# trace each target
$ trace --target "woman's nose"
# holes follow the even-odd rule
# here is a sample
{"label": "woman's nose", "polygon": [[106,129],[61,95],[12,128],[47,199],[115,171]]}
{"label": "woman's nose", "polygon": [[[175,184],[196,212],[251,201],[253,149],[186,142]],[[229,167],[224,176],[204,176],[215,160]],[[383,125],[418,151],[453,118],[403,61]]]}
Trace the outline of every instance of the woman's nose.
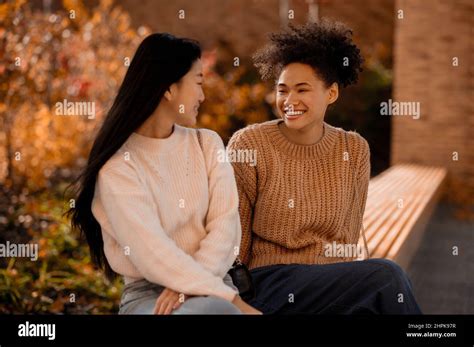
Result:
{"label": "woman's nose", "polygon": [[300,102],[293,96],[294,95],[290,93],[284,103],[284,106],[287,107],[292,108],[290,107],[294,107]]}

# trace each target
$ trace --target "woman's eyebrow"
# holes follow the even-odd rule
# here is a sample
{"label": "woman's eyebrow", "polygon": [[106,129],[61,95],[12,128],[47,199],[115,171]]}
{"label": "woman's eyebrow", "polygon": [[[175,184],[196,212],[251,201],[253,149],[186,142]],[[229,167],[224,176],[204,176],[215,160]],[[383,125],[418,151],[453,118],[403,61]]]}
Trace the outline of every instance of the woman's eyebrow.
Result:
{"label": "woman's eyebrow", "polygon": [[[303,86],[307,86],[311,87],[311,85],[307,82],[300,82],[295,85],[295,87]],[[287,85],[283,83],[280,83],[276,86],[279,87],[287,87]]]}

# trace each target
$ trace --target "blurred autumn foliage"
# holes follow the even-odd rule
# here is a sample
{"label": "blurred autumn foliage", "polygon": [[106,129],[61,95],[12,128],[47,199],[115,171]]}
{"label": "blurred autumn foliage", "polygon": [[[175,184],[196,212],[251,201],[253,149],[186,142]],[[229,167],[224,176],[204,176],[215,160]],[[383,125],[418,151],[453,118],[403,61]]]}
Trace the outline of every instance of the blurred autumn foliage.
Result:
{"label": "blurred autumn foliage", "polygon": [[[99,6],[89,11],[78,1],[64,0],[64,11],[48,14],[38,11],[33,12],[24,0],[0,4],[0,32],[2,61],[0,67],[2,78],[0,86],[0,110],[2,114],[1,156],[2,172],[7,178],[6,184],[28,185],[32,188],[46,185],[51,177],[59,175],[67,177],[71,175],[69,168],[80,166],[86,156],[95,130],[125,72],[124,59],[131,56],[147,31],[143,27],[138,33],[131,29],[129,17],[118,8],[112,8],[111,1],[101,1]],[[97,119],[91,120],[86,117],[56,115],[54,104],[63,100],[95,102]]]}
{"label": "blurred autumn foliage", "polygon": [[[0,112],[1,116],[0,135],[0,178],[2,183],[0,191],[0,241],[39,243],[39,259],[35,262],[12,258],[8,262],[3,258],[0,273],[0,312],[71,312],[94,313],[115,311],[121,283],[109,283],[91,266],[87,248],[77,235],[72,234],[67,221],[61,216],[68,204],[62,194],[66,182],[76,175],[87,156],[92,138],[124,75],[126,59],[130,59],[136,47],[148,32],[147,28],[131,29],[129,16],[109,1],[101,1],[94,9],[86,9],[80,1],[65,0],[61,11],[49,14],[42,11],[33,11],[24,0],[0,3]],[[95,103],[96,118],[92,119],[81,116],[55,115],[55,103],[64,101],[86,101]]]}
{"label": "blurred autumn foliage", "polygon": [[244,66],[235,66],[229,63],[230,68],[225,71],[218,73],[215,68],[217,63],[217,51],[204,52],[202,58],[205,76],[204,91],[206,99],[200,110],[200,115],[198,121],[198,126],[211,129],[219,133],[226,143],[235,131],[249,124],[266,121],[272,118],[271,113],[271,108],[267,102],[269,91],[268,86],[261,82],[255,72]]}
{"label": "blurred autumn foliage", "polygon": [[6,239],[13,243],[27,243],[38,244],[38,260],[32,261],[28,258],[11,258],[2,259],[0,269],[0,313],[51,313],[55,314],[70,313],[99,313],[116,312],[121,288],[120,282],[111,283],[104,279],[103,275],[91,265],[88,249],[70,230],[68,223],[62,217],[63,210],[62,195],[63,185],[59,185],[54,191],[35,192],[30,198],[20,194],[20,200],[12,199],[15,203],[11,205],[9,225],[11,232],[2,233],[0,237],[2,244]]}

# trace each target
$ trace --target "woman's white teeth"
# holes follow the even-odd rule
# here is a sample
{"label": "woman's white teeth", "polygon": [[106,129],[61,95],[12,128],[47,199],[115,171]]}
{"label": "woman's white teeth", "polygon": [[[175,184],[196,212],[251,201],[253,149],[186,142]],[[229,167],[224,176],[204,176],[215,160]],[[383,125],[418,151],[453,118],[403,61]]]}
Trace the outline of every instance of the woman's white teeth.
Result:
{"label": "woman's white teeth", "polygon": [[288,116],[302,115],[305,111],[287,111],[284,113]]}

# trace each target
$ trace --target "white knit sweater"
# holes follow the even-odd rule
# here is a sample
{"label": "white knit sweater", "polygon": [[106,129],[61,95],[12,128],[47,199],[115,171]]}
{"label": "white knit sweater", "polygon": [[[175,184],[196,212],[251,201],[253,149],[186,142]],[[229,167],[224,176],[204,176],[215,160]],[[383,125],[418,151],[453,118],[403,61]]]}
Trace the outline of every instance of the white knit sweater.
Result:
{"label": "white knit sweater", "polygon": [[228,162],[218,160],[224,147],[221,139],[215,132],[201,128],[204,152],[199,145],[196,130],[175,125],[172,135],[165,139],[155,139],[133,133],[126,142],[107,162],[99,172],[91,211],[101,226],[106,257],[114,271],[124,276],[126,283],[143,278],[178,292],[191,295],[213,295],[232,301],[237,293],[222,281],[236,257],[241,237],[241,230],[238,209],[238,195],[232,167]]}

